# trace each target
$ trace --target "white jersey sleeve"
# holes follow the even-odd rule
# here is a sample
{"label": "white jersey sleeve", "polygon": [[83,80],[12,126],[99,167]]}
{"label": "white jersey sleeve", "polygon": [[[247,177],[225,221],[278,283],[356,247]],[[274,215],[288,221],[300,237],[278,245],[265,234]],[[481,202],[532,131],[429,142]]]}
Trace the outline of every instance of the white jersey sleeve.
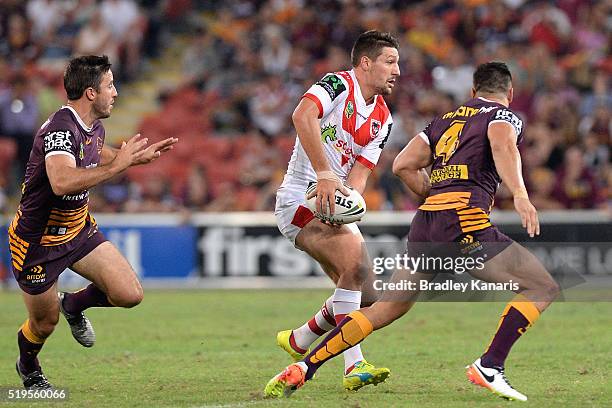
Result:
{"label": "white jersey sleeve", "polygon": [[[378,131],[378,135],[368,143],[356,159],[356,161],[367,167],[371,170],[375,167],[378,162],[382,151],[390,135],[393,123],[391,115],[389,114],[388,118]],[[377,126],[376,123],[372,123],[371,126]]]}
{"label": "white jersey sleeve", "polygon": [[348,93],[348,85],[345,79],[338,75],[331,73],[327,74],[320,80],[311,86],[303,96],[316,103],[319,109],[319,118],[322,118],[332,112],[339,104],[345,100]]}

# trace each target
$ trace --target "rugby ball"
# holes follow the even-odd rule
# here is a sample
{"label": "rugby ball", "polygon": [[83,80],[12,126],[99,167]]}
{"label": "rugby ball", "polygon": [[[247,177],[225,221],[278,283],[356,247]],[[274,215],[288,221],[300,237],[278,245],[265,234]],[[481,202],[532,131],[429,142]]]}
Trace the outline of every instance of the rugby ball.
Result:
{"label": "rugby ball", "polygon": [[[316,210],[316,196],[306,200],[307,208],[314,213],[316,217],[324,221],[328,221],[337,224],[349,224],[360,220],[366,214],[366,205],[365,201],[359,192],[350,187],[346,186],[350,193],[347,197],[338,190],[335,193],[335,212],[330,216],[319,214]],[[306,192],[306,196],[316,188],[316,183],[312,183],[308,188]]]}

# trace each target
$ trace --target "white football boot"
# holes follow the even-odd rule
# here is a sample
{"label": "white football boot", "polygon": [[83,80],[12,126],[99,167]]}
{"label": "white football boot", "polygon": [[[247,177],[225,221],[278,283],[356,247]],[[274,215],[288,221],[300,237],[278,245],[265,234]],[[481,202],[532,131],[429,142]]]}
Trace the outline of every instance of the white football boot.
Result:
{"label": "white football boot", "polygon": [[508,381],[505,376],[503,367],[489,368],[481,366],[481,359],[479,358],[472,364],[466,367],[467,370],[466,375],[471,383],[484,387],[503,398],[510,400],[527,401],[527,397],[513,388]]}

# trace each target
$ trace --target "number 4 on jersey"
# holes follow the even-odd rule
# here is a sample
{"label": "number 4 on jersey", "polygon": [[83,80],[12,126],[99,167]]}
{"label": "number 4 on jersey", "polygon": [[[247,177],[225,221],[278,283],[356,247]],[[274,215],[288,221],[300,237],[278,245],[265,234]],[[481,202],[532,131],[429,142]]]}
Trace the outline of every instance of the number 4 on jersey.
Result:
{"label": "number 4 on jersey", "polygon": [[442,165],[446,165],[446,164],[457,149],[459,142],[459,137],[467,121],[454,120],[442,135],[435,147],[435,153],[434,160],[442,156]]}

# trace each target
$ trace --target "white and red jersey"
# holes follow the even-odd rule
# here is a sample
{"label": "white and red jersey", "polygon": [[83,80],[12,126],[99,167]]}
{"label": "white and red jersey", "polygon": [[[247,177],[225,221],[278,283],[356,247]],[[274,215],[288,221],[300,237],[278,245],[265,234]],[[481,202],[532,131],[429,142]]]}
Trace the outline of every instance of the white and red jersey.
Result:
{"label": "white and red jersey", "polygon": [[[390,112],[382,96],[376,95],[373,102],[367,105],[363,97],[353,70],[326,74],[320,81],[310,87],[303,97],[308,98],[317,104],[319,111],[321,140],[325,154],[333,172],[345,182],[356,160],[371,169],[377,164],[383,147],[391,131],[392,119]],[[284,183],[316,181],[316,174],[307,155],[297,137],[296,142],[292,153]]]}

